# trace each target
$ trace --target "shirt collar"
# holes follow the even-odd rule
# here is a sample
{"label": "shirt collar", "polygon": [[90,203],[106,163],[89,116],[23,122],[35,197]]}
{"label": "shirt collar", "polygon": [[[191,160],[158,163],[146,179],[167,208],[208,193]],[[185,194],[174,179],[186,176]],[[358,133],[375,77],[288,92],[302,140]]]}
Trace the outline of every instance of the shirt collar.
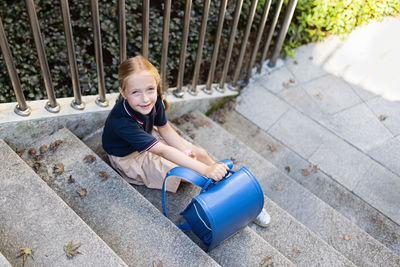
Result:
{"label": "shirt collar", "polygon": [[129,104],[126,100],[125,98],[123,101],[123,106],[127,114],[132,117],[141,125],[143,125],[145,120],[146,120],[146,115],[144,115],[132,109]]}

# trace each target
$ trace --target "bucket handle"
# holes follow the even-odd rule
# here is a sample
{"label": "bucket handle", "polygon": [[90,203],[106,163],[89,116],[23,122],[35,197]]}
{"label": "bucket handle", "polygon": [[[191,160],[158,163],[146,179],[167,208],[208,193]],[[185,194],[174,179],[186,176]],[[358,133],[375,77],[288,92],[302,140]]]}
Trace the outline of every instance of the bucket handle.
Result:
{"label": "bucket handle", "polygon": [[[184,167],[175,167],[168,172],[164,180],[162,190],[162,203],[163,211],[164,215],[168,218],[168,215],[166,205],[166,181],[168,177],[173,176],[178,177],[191,183],[197,186],[202,188],[202,192],[203,191],[207,190],[205,189],[215,180],[209,179],[191,170]],[[227,179],[226,178],[229,174],[234,172],[230,170],[233,166],[233,164],[232,160],[228,159],[224,159],[224,160],[219,161],[219,163],[223,163],[228,166],[229,169],[228,172],[223,179]]]}

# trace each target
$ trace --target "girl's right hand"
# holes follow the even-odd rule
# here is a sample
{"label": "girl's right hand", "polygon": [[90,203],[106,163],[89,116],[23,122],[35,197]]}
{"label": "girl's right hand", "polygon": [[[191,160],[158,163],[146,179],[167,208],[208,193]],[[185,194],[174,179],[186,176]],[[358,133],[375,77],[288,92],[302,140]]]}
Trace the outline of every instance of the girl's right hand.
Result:
{"label": "girl's right hand", "polygon": [[206,171],[205,176],[212,179],[216,181],[220,181],[226,174],[228,169],[229,169],[225,164],[221,163],[215,163],[215,164],[208,166],[207,167]]}

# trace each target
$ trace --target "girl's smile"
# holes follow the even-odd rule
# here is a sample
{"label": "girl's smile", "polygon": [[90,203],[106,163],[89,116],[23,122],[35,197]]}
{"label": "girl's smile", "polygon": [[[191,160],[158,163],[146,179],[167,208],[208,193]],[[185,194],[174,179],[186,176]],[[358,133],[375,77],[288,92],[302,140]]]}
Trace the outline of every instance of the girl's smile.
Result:
{"label": "girl's smile", "polygon": [[157,85],[154,77],[151,72],[147,71],[140,71],[131,75],[127,79],[125,90],[120,89],[120,92],[122,95],[128,102],[132,109],[144,115],[146,115],[150,113],[156,102],[157,98]]}

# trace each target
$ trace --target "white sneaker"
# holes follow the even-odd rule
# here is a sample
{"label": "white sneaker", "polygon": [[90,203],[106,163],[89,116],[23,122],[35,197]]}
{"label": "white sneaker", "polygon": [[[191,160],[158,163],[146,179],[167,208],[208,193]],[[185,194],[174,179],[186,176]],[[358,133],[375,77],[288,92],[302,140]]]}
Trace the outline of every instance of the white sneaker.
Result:
{"label": "white sneaker", "polygon": [[263,208],[259,215],[254,219],[253,223],[254,223],[262,227],[268,227],[271,221],[271,217],[270,216],[264,208]]}

